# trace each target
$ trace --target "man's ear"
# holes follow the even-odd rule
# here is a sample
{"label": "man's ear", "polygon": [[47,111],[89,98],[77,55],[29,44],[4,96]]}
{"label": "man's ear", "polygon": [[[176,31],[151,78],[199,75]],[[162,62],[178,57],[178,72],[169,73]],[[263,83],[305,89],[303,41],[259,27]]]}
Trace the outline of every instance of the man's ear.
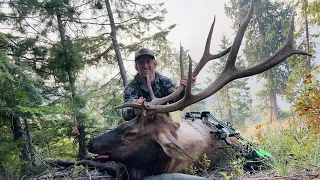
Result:
{"label": "man's ear", "polygon": [[167,155],[173,158],[175,158],[184,161],[190,160],[194,159],[192,157],[180,144],[170,133],[160,133],[157,138],[158,138],[157,141]]}
{"label": "man's ear", "polygon": [[154,60],[153,61],[155,65],[155,68],[157,66],[157,62],[158,61]]}

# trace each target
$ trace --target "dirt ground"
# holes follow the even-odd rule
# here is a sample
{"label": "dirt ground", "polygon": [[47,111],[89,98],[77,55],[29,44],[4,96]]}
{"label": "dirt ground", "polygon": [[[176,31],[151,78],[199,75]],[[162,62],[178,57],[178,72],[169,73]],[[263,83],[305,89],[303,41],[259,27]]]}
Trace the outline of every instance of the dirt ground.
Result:
{"label": "dirt ground", "polygon": [[[290,174],[286,176],[281,176],[276,174],[276,172],[271,170],[256,172],[246,172],[238,177],[230,178],[232,180],[320,180],[320,168],[316,168],[312,170],[304,169],[298,169],[293,173]],[[231,170],[229,169],[217,169],[210,172],[206,175],[203,176],[208,177],[215,178],[220,180],[224,180],[224,179],[220,172],[227,172],[229,176],[231,172]]]}

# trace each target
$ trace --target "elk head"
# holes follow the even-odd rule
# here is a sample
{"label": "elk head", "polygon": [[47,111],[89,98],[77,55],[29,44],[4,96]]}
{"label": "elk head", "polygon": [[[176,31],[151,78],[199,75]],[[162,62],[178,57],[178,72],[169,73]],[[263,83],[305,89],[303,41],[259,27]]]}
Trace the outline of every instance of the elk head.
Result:
{"label": "elk head", "polygon": [[169,161],[170,162],[171,157],[185,161],[192,158],[176,140],[177,136],[176,132],[179,127],[179,124],[169,120],[166,114],[158,113],[149,116],[145,116],[141,114],[129,121],[122,124],[116,128],[91,140],[88,145],[88,148],[90,152],[101,154],[106,156],[110,160],[121,162],[132,167],[140,169],[152,164],[156,164],[160,163],[164,169]]}
{"label": "elk head", "polygon": [[[286,41],[281,49],[276,52],[267,59],[256,65],[245,69],[237,69],[235,62],[245,31],[252,16],[253,10],[253,2],[245,19],[241,24],[231,47],[218,54],[213,55],[209,52],[212,33],[215,22],[214,20],[207,39],[203,56],[192,73],[191,59],[189,55],[189,66],[187,87],[185,88],[181,85],[171,94],[162,98],[156,98],[153,93],[150,81],[147,77],[148,83],[148,87],[152,101],[150,102],[144,102],[141,104],[125,103],[115,108],[131,107],[141,110],[141,113],[134,119],[121,125],[115,129],[89,141],[89,152],[109,155],[111,160],[119,161],[132,166],[138,167],[142,165],[149,165],[155,162],[159,162],[164,159],[175,158],[181,160],[191,159],[190,155],[181,146],[176,138],[176,132],[179,126],[169,120],[165,113],[171,112],[182,109],[190,105],[200,101],[214,94],[224,86],[233,80],[254,75],[265,71],[275,66],[292,55],[296,54],[309,55],[308,53],[294,49],[293,44],[294,19],[292,18]],[[218,78],[204,90],[196,94],[191,94],[191,80],[192,76],[196,77],[207,62],[219,58],[229,53],[229,55],[224,69]],[[183,92],[184,90],[184,97],[175,103],[165,104]],[[184,76],[184,73],[181,67],[181,75]]]}

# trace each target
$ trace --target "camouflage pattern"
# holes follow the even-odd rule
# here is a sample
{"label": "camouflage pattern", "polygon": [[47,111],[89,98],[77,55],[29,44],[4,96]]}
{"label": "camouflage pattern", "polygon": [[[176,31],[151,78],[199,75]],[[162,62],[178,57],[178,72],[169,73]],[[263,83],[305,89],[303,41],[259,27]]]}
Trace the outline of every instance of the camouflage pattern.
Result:
{"label": "camouflage pattern", "polygon": [[[140,97],[144,97],[148,103],[149,102],[151,101],[147,86],[145,85],[144,85],[143,81],[139,75],[137,75],[139,74],[135,75],[133,80],[125,87],[123,98],[123,103],[130,102],[135,99],[139,99]],[[152,87],[155,97],[159,98],[164,97],[172,93],[177,87],[169,78],[159,74],[158,72],[155,72],[155,82],[156,83],[152,84]],[[128,107],[124,108],[123,107],[122,113],[124,120],[128,121],[134,118],[135,116],[133,109],[134,108]],[[177,100],[181,98],[180,96]]]}

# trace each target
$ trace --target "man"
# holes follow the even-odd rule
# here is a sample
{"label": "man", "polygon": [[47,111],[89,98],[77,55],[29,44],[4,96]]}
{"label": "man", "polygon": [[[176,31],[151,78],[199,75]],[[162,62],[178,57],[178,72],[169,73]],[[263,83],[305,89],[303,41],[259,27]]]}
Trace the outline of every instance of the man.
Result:
{"label": "man", "polygon": [[[177,88],[175,84],[169,78],[159,74],[156,70],[157,64],[154,53],[149,49],[143,48],[135,53],[135,68],[138,73],[134,77],[134,78],[125,88],[123,98],[123,103],[127,102],[131,102],[141,104],[145,99],[147,102],[151,101],[147,86],[147,76],[149,74],[152,87],[155,97],[161,98],[166,96],[170,94]],[[128,121],[134,118],[136,115],[133,108],[127,107],[122,110],[122,113],[124,120]],[[187,83],[187,78],[182,78],[179,83],[185,87]],[[195,76],[192,79],[192,86],[194,86],[195,80]]]}

